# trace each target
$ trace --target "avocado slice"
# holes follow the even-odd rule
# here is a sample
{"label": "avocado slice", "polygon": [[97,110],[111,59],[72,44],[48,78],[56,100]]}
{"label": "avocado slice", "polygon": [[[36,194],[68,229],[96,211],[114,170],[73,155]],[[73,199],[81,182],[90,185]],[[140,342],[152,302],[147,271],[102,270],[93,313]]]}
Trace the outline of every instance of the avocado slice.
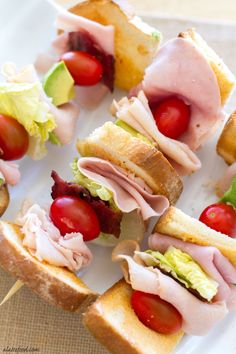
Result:
{"label": "avocado slice", "polygon": [[119,119],[117,120],[116,120],[115,124],[121,128],[125,130],[129,133],[134,137],[138,138],[149,144],[153,145],[151,141],[145,136],[133,128],[128,124],[120,119]]}
{"label": "avocado slice", "polygon": [[70,101],[74,97],[75,93],[74,88],[74,81],[64,62],[60,61],[52,66],[52,68],[48,71],[43,80],[43,86],[44,90],[48,97],[51,97],[55,106],[59,106]]}

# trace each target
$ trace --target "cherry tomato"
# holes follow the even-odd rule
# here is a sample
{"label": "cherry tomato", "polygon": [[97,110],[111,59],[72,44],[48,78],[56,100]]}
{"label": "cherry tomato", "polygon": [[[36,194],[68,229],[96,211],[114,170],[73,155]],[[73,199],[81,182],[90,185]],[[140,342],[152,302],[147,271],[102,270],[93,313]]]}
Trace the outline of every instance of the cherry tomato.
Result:
{"label": "cherry tomato", "polygon": [[231,237],[236,237],[236,213],[233,207],[224,203],[220,202],[220,203],[213,204],[204,209],[199,218],[199,220],[211,228],[215,230],[225,234]]}
{"label": "cherry tomato", "polygon": [[27,132],[24,127],[11,117],[3,115],[0,115],[0,158],[4,160],[16,160],[22,158],[26,153],[28,149],[29,143],[29,137]]}
{"label": "cherry tomato", "polygon": [[70,51],[72,52],[67,52],[62,55],[60,59],[64,61],[67,67],[75,82],[75,84],[85,86],[89,86],[97,84],[101,80],[103,73],[103,69],[102,65],[98,59],[91,55],[85,52],[79,51]]}
{"label": "cherry tomato", "polygon": [[157,332],[165,334],[172,334],[177,332],[181,329],[182,325],[182,317],[175,307],[169,303],[161,299],[159,296],[138,291],[133,291],[131,299],[131,304],[134,311],[141,322],[149,328]]}
{"label": "cherry tomato", "polygon": [[97,238],[100,232],[100,227],[98,218],[96,214],[90,205],[85,201],[79,198],[71,196],[63,196],[55,199],[52,204],[50,210],[50,216],[55,226],[59,229],[61,234],[64,235],[67,233],[80,232],[83,236],[83,240],[88,241]]}
{"label": "cherry tomato", "polygon": [[175,97],[171,97],[164,100],[157,105],[153,110],[153,114],[158,128],[161,133],[168,137],[173,139],[177,139],[187,130],[189,125],[191,112],[190,111],[190,106],[186,104],[180,99]]}

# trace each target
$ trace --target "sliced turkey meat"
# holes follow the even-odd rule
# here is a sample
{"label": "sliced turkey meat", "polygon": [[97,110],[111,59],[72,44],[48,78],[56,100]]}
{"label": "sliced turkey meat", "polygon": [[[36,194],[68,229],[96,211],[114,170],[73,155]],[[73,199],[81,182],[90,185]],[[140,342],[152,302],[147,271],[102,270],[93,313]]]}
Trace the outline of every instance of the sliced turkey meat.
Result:
{"label": "sliced turkey meat", "polygon": [[201,167],[201,162],[188,146],[185,144],[176,140],[171,139],[162,134],[158,129],[151,111],[149,107],[147,99],[143,91],[140,91],[137,97],[128,98],[124,98],[118,102],[114,101],[111,107],[111,113],[119,119],[120,119],[132,127],[152,141],[157,143],[158,148],[162,151],[165,156],[176,163],[176,168],[180,167],[185,174],[188,174],[197,170]]}
{"label": "sliced turkey meat", "polygon": [[40,261],[45,261],[53,265],[65,267],[75,272],[84,267],[87,267],[90,263],[92,259],[92,254],[84,242],[83,237],[80,233],[75,233],[67,234],[63,237],[61,236],[59,231],[50,220],[45,210],[41,208],[38,204],[30,204],[26,203],[23,207],[16,220],[16,224],[20,225],[23,234],[24,234],[23,244],[31,253],[34,256]]}
{"label": "sliced turkey meat", "polygon": [[20,178],[20,173],[18,164],[8,161],[3,161],[5,160],[0,159],[0,178],[2,173],[6,183],[13,186],[14,185],[15,185],[19,182]]}

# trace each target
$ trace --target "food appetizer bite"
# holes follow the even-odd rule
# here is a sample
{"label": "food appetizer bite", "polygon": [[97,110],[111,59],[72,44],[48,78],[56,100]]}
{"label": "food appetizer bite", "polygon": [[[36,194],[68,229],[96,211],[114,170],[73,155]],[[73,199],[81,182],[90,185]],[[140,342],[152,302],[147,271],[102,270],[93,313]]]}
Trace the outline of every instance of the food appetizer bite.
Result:
{"label": "food appetizer bite", "polygon": [[[146,182],[149,178],[143,178],[135,177],[132,170],[127,166],[125,170],[116,165],[114,160],[106,160],[96,157],[83,157],[73,162],[72,166],[74,174],[74,180],[68,183],[62,180],[54,171],[52,175],[54,181],[54,185],[52,189],[52,197],[54,200],[51,210],[51,217],[55,225],[63,232],[81,232],[84,236],[85,240],[94,240],[95,243],[106,246],[113,246],[122,240],[129,238],[141,242],[147,227],[147,223],[151,218],[160,216],[168,207],[169,203],[166,197],[155,192],[148,186]],[[87,220],[84,206],[88,205],[93,211],[95,215],[93,221]]]}
{"label": "food appetizer bite", "polygon": [[209,228],[201,222],[190,217],[174,207],[170,207],[159,220],[155,228],[155,233],[149,237],[149,249],[144,252],[140,251],[138,244],[133,240],[123,241],[113,250],[113,260],[121,262],[125,280],[117,283],[88,308],[83,321],[87,327],[95,336],[103,344],[113,353],[127,352],[132,353],[159,353],[167,354],[173,352],[184,333],[199,336],[205,335],[231,311],[236,308],[236,240]]}
{"label": "food appetizer bite", "polygon": [[82,233],[60,233],[59,229],[55,227],[46,211],[37,204],[33,204],[25,202],[21,210],[14,223],[0,221],[0,265],[7,271],[16,277],[46,301],[51,304],[62,308],[68,311],[79,311],[91,302],[95,300],[97,294],[88,288],[76,275],[80,269],[88,267],[92,259],[92,254],[84,241]]}
{"label": "food appetizer bite", "polygon": [[56,21],[56,26],[59,36],[52,42],[52,48],[55,54],[50,56],[45,54],[40,55],[35,63],[40,72],[45,72],[55,61],[62,60],[65,64],[70,72],[75,82],[78,102],[87,108],[91,107],[97,104],[109,89],[113,93],[114,85],[122,89],[128,90],[139,83],[142,80],[145,68],[150,64],[156,52],[161,39],[161,35],[159,31],[143,22],[141,19],[135,16],[129,5],[119,4],[118,2],[110,0],[87,0],[79,3],[75,6],[67,11],[61,10],[57,16]]}
{"label": "food appetizer bite", "polygon": [[[157,142],[161,150],[172,162],[181,174],[188,174],[195,171],[201,167],[201,162],[194,153],[215,131],[224,118],[223,108],[235,85],[235,77],[223,62],[201,37],[193,29],[180,33],[178,37],[168,41],[159,49],[152,63],[145,71],[144,79],[139,86],[130,91],[130,96],[137,96],[136,100],[132,97],[128,104],[127,100],[122,100],[115,104],[118,115],[122,115],[123,120],[137,130]],[[139,96],[138,92],[142,89],[152,110],[148,109],[145,98]]]}
{"label": "food appetizer bite", "polygon": [[162,153],[145,135],[136,131],[121,121],[117,121],[115,124],[111,122],[106,122],[103,126],[96,129],[85,139],[78,140],[77,145],[78,150],[81,156],[94,157],[106,160],[116,165],[118,169],[130,179],[142,187],[146,191],[155,195],[162,195],[168,198],[169,202],[173,204],[177,201],[182,191],[183,186],[180,177]]}
{"label": "food appetizer bite", "polygon": [[0,216],[7,207],[9,201],[9,197],[7,189],[7,184],[14,185],[18,183],[20,178],[19,166],[11,161],[22,159],[26,154],[36,160],[43,158],[47,154],[46,143],[48,141],[58,145],[70,143],[73,137],[75,125],[79,110],[77,106],[70,101],[70,97],[67,94],[67,89],[70,90],[66,80],[70,80],[71,76],[65,67],[61,72],[62,76],[58,77],[58,82],[63,86],[60,98],[56,96],[56,101],[57,107],[53,104],[51,99],[47,96],[37,75],[34,66],[30,65],[17,72],[14,64],[10,63],[6,63],[2,68],[2,72],[8,82],[0,82],[0,176],[1,180],[0,191]]}

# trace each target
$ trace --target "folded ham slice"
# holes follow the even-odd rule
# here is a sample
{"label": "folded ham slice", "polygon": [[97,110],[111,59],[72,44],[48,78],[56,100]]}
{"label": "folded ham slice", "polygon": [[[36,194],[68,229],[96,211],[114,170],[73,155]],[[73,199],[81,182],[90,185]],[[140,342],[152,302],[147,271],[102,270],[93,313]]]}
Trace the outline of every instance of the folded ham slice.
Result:
{"label": "folded ham slice", "polygon": [[114,55],[114,26],[110,25],[105,26],[94,21],[88,19],[84,17],[76,15],[67,11],[61,11],[58,15],[56,19],[56,25],[57,29],[63,30],[67,32],[75,32],[80,30],[84,30],[91,34],[101,48],[109,54]]}
{"label": "folded ham slice", "polygon": [[20,178],[20,173],[18,164],[17,164],[0,159],[0,178],[2,174],[7,184],[12,185],[12,186],[17,184],[19,182]]}
{"label": "folded ham slice", "polygon": [[113,197],[116,204],[121,211],[128,214],[134,210],[139,209],[144,220],[148,220],[149,218],[162,215],[168,207],[169,203],[167,198],[163,196],[153,195],[145,190],[134,180],[128,178],[126,174],[121,172],[121,170],[111,163],[107,161],[97,158],[87,158],[85,157],[78,160],[78,168],[82,174],[103,186],[104,186],[113,193]]}
{"label": "folded ham slice", "polygon": [[207,334],[211,329],[215,325],[227,315],[228,311],[225,301],[218,301],[211,304],[202,302],[189,292],[172,278],[163,274],[159,269],[151,267],[147,267],[143,265],[141,260],[138,259],[137,254],[134,259],[135,250],[136,251],[140,250],[138,244],[134,241],[124,241],[118,245],[113,252],[113,261],[120,261],[123,263],[122,267],[126,281],[131,285],[133,289],[160,296],[162,299],[172,304],[180,313],[183,319],[183,329],[185,333],[199,336]]}
{"label": "folded ham slice", "polygon": [[84,242],[83,237],[80,233],[76,233],[66,234],[63,238],[60,234],[59,230],[52,223],[47,215],[45,210],[41,208],[38,204],[29,204],[27,201],[23,206],[21,213],[17,217],[16,222],[21,228],[22,232],[24,235],[23,244],[31,253],[34,256],[40,261],[45,261],[53,265],[65,267],[75,272],[84,267],[87,267],[90,263],[92,259],[92,254]]}
{"label": "folded ham slice", "polygon": [[150,103],[158,102],[167,97],[176,96],[183,99],[186,103],[190,104],[191,110],[191,118],[188,130],[181,136],[180,140],[188,145],[194,151],[201,146],[217,127],[220,122],[225,118],[222,112],[220,91],[216,76],[205,56],[191,40],[183,38],[176,38],[169,41],[159,50],[155,59],[151,65],[146,70],[144,78],[142,83],[142,87]]}
{"label": "folded ham slice", "polygon": [[52,66],[58,61],[58,58],[57,58],[51,54],[46,52],[43,52],[39,53],[34,63],[35,68],[36,70],[39,74],[43,74],[47,73]]}
{"label": "folded ham slice", "polygon": [[217,192],[221,198],[223,195],[230,187],[233,179],[236,175],[236,162],[235,162],[227,168],[225,172],[218,182],[217,185]]}
{"label": "folded ham slice", "polygon": [[114,101],[111,107],[111,113],[119,119],[125,122],[152,141],[156,142],[159,148],[170,160],[175,162],[175,167],[181,171],[181,174],[188,174],[197,170],[202,166],[200,161],[187,145],[176,140],[171,139],[165,136],[159,131],[155,122],[146,97],[143,91],[140,91],[137,97],[128,98],[124,98],[118,102]]}
{"label": "folded ham slice", "polygon": [[229,309],[233,309],[236,308],[236,286],[233,284],[236,284],[236,270],[226,257],[223,256],[219,250],[214,247],[201,246],[194,244],[182,241],[173,237],[156,233],[149,237],[149,246],[152,250],[156,250],[162,253],[164,253],[171,245],[187,253],[198,263],[208,276],[215,280],[219,285],[217,294],[214,299],[214,301],[225,301]]}
{"label": "folded ham slice", "polygon": [[[67,103],[63,105],[58,108],[52,104],[52,100],[47,96],[42,87],[41,92],[41,99],[48,105],[57,125],[56,129],[54,131],[56,135],[62,144],[67,144],[71,142],[74,136],[75,128],[77,120],[79,113],[79,107],[74,103]],[[39,80],[37,73],[33,65],[29,65],[24,68],[17,74],[16,67],[11,63],[7,63],[3,68],[3,73],[7,80],[7,81],[17,83],[31,83],[38,82]]]}
{"label": "folded ham slice", "polygon": [[99,83],[93,86],[75,86],[75,100],[76,102],[80,107],[88,109],[88,110],[93,109],[99,105],[99,104],[107,93],[108,92],[108,88],[103,83]]}

